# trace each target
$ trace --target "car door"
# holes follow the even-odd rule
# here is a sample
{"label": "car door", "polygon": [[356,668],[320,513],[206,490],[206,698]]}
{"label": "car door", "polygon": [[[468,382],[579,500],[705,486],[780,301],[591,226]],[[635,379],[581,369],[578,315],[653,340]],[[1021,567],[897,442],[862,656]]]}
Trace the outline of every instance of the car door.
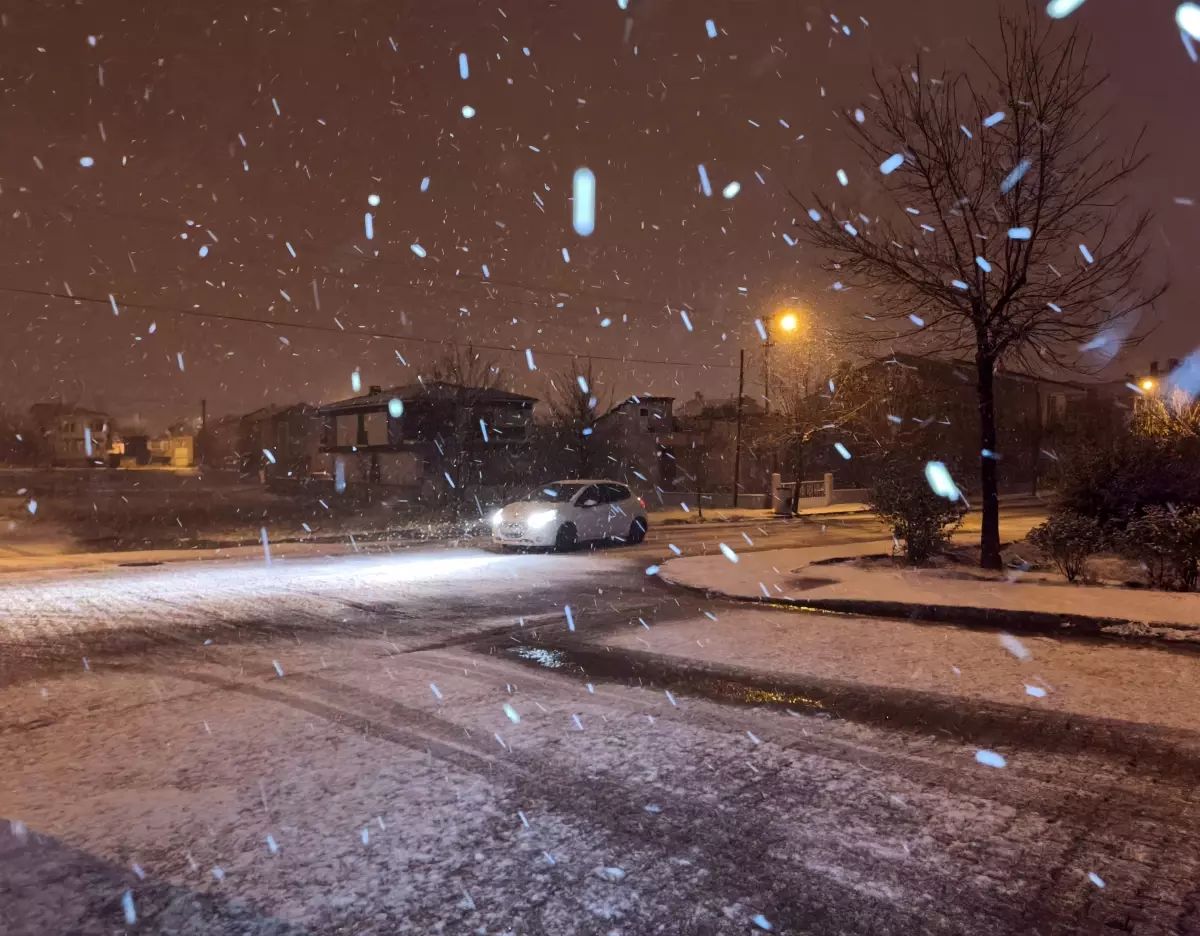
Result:
{"label": "car door", "polygon": [[605,513],[605,536],[626,538],[632,519],[628,509],[628,502],[631,497],[630,491],[622,485],[616,484],[600,484],[601,498]]}
{"label": "car door", "polygon": [[575,499],[573,512],[579,541],[595,540],[604,537],[607,525],[606,516],[606,507],[601,502],[601,497],[598,485],[588,485]]}

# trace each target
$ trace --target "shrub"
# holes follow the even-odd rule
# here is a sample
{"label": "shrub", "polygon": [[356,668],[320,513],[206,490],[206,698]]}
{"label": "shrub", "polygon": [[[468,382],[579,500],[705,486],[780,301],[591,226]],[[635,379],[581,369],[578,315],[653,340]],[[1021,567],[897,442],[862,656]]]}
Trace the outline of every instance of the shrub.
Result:
{"label": "shrub", "polygon": [[925,459],[908,452],[900,453],[893,452],[882,460],[868,488],[868,499],[871,509],[885,522],[892,526],[896,537],[904,541],[907,561],[911,564],[922,564],[943,547],[950,534],[961,522],[962,511],[956,502],[934,493],[924,474]]}
{"label": "shrub", "polygon": [[1200,561],[1200,510],[1192,508],[1155,507],[1146,509],[1143,515],[1129,523],[1119,538],[1118,544],[1122,552],[1131,558],[1142,561],[1145,566],[1152,586],[1166,589],[1188,591],[1195,589]]}
{"label": "shrub", "polygon": [[1104,527],[1120,527],[1139,517],[1150,507],[1183,506],[1200,506],[1200,440],[1187,436],[1155,437],[1129,435],[1103,447],[1085,447],[1064,455],[1058,489],[1058,503],[1063,510],[1096,520]]}
{"label": "shrub", "polygon": [[1026,538],[1028,542],[1052,560],[1055,565],[1068,581],[1073,583],[1084,570],[1089,557],[1102,549],[1105,544],[1102,528],[1094,519],[1069,511],[1062,511],[1052,515],[1048,520],[1031,530]]}

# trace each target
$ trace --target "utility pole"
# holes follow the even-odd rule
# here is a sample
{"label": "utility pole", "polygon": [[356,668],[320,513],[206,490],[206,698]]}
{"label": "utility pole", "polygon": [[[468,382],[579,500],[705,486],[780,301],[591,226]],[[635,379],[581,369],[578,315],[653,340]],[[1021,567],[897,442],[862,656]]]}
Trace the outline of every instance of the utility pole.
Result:
{"label": "utility pole", "polygon": [[[764,415],[767,419],[767,425],[770,425],[769,420],[771,409],[770,386],[769,382],[770,374],[770,350],[772,345],[771,336],[771,321],[769,317],[764,324],[765,339],[764,344]],[[772,446],[772,474],[777,473],[779,469],[779,444],[776,440]]]}
{"label": "utility pole", "polygon": [[739,502],[740,474],[741,448],[741,441],[743,413],[745,349],[739,349],[739,373],[736,410],[735,457],[732,505],[736,508]]}
{"label": "utility pole", "polygon": [[770,370],[769,365],[771,344],[771,322],[769,318],[764,324],[765,341],[764,342],[764,414],[770,416],[770,395],[769,384]]}
{"label": "utility pole", "polygon": [[194,452],[194,457],[197,465],[204,467],[206,460],[206,454],[205,449],[207,442],[207,436],[206,432],[207,424],[207,399],[201,399],[201,423],[198,435],[199,442],[198,451]]}

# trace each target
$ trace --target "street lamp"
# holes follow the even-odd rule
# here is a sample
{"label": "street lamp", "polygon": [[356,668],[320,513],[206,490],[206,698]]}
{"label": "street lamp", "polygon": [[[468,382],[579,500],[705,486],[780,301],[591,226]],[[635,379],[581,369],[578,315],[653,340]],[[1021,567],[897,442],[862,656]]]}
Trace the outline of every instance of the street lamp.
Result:
{"label": "street lamp", "polygon": [[[769,370],[769,353],[771,345],[771,329],[773,321],[783,332],[790,333],[797,331],[800,325],[800,319],[797,313],[790,311],[782,311],[772,319],[768,318],[765,322],[759,321],[764,342],[764,414],[769,415],[770,411]],[[740,482],[741,443],[744,394],[744,372],[745,354],[744,349],[739,354],[739,369],[738,390],[736,406],[737,418],[736,425],[733,506],[738,506]],[[775,454],[775,470],[778,466],[778,453]]]}
{"label": "street lamp", "polygon": [[770,351],[772,344],[772,324],[776,325],[780,330],[786,333],[794,333],[799,329],[800,323],[799,315],[792,311],[783,311],[764,323],[764,404],[765,414],[769,416],[771,402],[769,384],[770,369],[769,365]]}
{"label": "street lamp", "polygon": [[1155,387],[1155,381],[1149,378],[1145,378],[1141,383],[1141,387],[1143,390],[1148,392],[1153,390]]}

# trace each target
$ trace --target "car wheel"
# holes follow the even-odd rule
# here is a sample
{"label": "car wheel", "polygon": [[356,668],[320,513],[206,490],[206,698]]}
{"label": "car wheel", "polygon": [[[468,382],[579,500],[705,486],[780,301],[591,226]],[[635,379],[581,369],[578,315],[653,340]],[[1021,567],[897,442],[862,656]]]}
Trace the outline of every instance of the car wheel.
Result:
{"label": "car wheel", "polygon": [[630,529],[627,541],[632,544],[636,545],[641,543],[644,539],[647,531],[647,524],[645,519],[639,517],[634,520]]}
{"label": "car wheel", "polygon": [[574,549],[577,544],[577,531],[576,526],[572,523],[565,523],[559,528],[555,542],[555,549],[558,551],[569,551]]}

